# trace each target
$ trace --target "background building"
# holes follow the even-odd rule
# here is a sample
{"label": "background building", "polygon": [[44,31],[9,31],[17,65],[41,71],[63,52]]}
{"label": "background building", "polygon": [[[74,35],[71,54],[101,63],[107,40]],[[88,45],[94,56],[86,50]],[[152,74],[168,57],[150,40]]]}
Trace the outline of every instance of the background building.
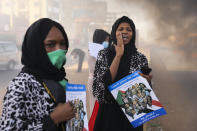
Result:
{"label": "background building", "polygon": [[[22,40],[25,32],[28,26],[38,19],[44,17],[48,17],[53,19],[57,21],[59,21],[61,20],[62,12],[59,10],[62,10],[62,0],[17,0],[1,0],[0,3],[0,15],[1,19],[0,28],[0,33],[3,34],[9,35],[10,34],[15,34],[16,36],[16,40],[15,40],[18,45],[21,45]],[[7,39],[8,41],[11,39]],[[0,39],[1,41],[1,36]],[[5,36],[5,38],[4,41],[6,38]]]}

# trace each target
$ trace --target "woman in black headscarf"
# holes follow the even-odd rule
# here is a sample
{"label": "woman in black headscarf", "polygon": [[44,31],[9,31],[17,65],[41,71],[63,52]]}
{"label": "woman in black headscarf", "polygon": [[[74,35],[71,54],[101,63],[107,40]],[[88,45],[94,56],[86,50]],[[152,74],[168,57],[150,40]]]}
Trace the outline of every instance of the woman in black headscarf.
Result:
{"label": "woman in black headscarf", "polygon": [[2,116],[0,120],[0,130],[46,130],[48,131],[65,130],[65,122],[73,117],[74,117],[74,111],[71,102],[65,103],[66,98],[65,95],[65,86],[67,82],[66,75],[65,71],[63,67],[66,61],[66,57],[65,56],[68,49],[69,45],[68,39],[66,33],[63,28],[60,24],[50,19],[46,18],[42,18],[37,21],[30,26],[26,32],[22,46],[22,57],[21,61],[24,66],[19,74],[12,80],[8,86],[6,94],[4,98]]}
{"label": "woman in black headscarf", "polygon": [[144,55],[137,51],[135,44],[135,39],[136,33],[135,26],[132,20],[125,16],[123,16],[116,21],[112,27],[111,37],[113,44],[110,48],[99,51],[95,68],[93,86],[93,94],[99,102],[99,109],[95,123],[94,131],[142,131],[144,126],[136,127],[138,128],[133,128],[128,120],[117,103],[108,89],[108,86],[126,76],[140,69],[144,73],[140,75],[145,77],[150,83],[151,77],[149,74],[148,61]]}

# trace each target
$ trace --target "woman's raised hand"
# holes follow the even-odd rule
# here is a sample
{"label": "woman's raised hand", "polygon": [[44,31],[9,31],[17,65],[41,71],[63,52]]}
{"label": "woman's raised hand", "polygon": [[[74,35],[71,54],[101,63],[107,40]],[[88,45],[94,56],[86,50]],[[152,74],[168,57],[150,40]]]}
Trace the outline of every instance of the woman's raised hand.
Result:
{"label": "woman's raised hand", "polygon": [[123,34],[119,33],[117,39],[117,44],[118,45],[114,44],[116,52],[116,56],[118,57],[122,57],[124,53],[124,45],[122,37],[122,35]]}

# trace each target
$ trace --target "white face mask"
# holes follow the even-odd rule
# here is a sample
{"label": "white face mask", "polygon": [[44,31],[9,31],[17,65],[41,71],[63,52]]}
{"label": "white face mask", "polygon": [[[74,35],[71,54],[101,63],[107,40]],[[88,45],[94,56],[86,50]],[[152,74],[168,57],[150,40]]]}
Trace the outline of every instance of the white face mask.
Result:
{"label": "white face mask", "polygon": [[109,42],[105,41],[101,44],[105,47],[103,48],[107,48],[109,46]]}

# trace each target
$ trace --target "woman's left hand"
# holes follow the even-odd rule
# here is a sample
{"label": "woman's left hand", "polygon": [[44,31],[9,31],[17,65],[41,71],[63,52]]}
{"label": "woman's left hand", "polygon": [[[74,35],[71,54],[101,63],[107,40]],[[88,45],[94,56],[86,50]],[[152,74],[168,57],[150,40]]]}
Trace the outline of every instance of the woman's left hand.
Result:
{"label": "woman's left hand", "polygon": [[151,81],[151,80],[153,76],[151,75],[146,75],[140,72],[139,71],[139,75],[145,78],[149,83],[150,85]]}

